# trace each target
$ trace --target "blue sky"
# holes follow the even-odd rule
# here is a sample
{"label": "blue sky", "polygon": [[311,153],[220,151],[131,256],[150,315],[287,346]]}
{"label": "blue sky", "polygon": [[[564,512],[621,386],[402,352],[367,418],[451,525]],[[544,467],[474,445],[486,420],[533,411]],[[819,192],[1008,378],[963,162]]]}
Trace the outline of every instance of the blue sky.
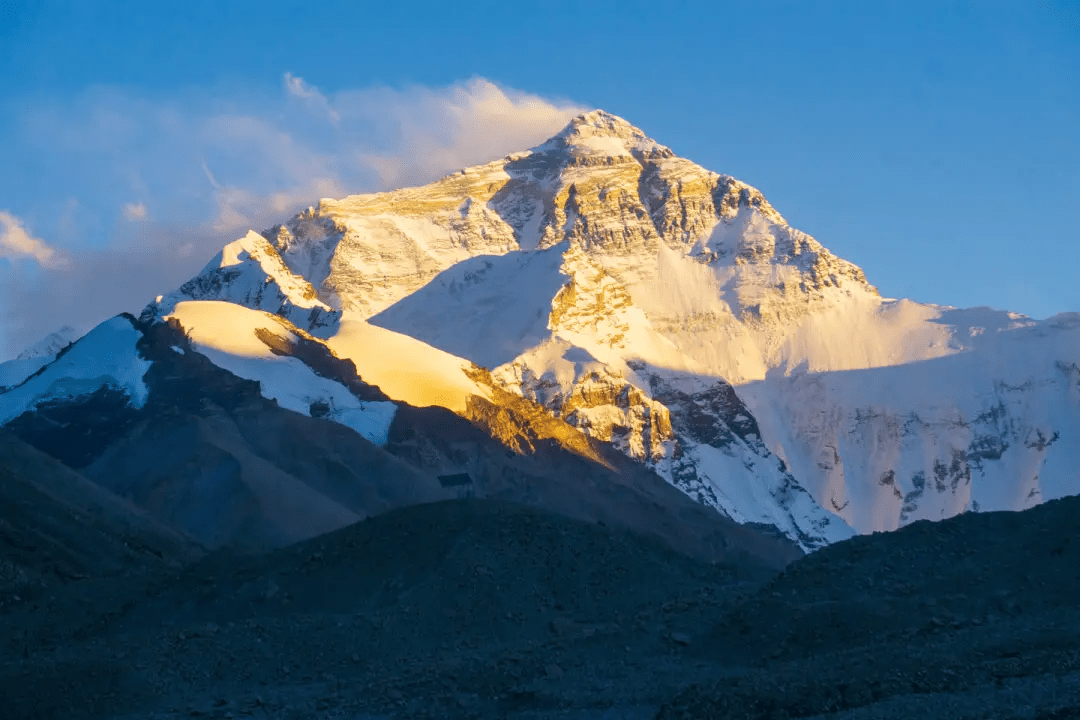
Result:
{"label": "blue sky", "polygon": [[1074,215],[1080,201],[1080,8],[1075,0],[936,2],[479,3],[231,2],[0,2],[0,359],[67,321],[83,328],[121,309],[134,311],[193,274],[245,224],[262,228],[321,197],[418,182],[541,141],[578,109],[599,107],[624,117],[681,155],[757,186],[790,221],[862,268],[884,295],[959,306],[990,305],[1040,317],[1080,308],[1075,256],[1080,234]]}

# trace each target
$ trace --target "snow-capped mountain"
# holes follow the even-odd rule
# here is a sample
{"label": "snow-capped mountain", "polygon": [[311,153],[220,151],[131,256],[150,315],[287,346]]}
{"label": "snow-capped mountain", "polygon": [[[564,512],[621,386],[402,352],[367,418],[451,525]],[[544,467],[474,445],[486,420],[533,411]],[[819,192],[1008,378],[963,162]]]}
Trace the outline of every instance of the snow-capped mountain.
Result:
{"label": "snow-capped mountain", "polygon": [[159,318],[174,309],[178,303],[210,297],[243,306],[276,314],[312,332],[336,329],[340,314],[318,299],[312,286],[304,277],[296,275],[285,265],[277,251],[260,235],[249,231],[247,235],[226,245],[197,276],[167,296],[159,297],[152,306]]}
{"label": "snow-capped mountain", "polygon": [[55,359],[59,352],[69,345],[79,336],[75,329],[65,325],[23,351],[16,358],[0,363],[0,392],[17,385]]}
{"label": "snow-capped mountain", "polygon": [[[1080,490],[1080,472],[1067,460],[1080,450],[1080,316],[1059,316],[1043,322],[989,309],[962,310],[882,298],[861,271],[787,223],[755,188],[682,159],[621,118],[597,110],[580,116],[543,145],[445,177],[424,187],[323,201],[281,225],[230,243],[196,278],[145,308],[142,323],[173,322],[217,365],[261,383],[263,394],[302,412],[319,412],[348,425],[357,405],[340,392],[295,379],[313,369],[275,345],[280,336],[321,349],[398,403],[446,407],[525,451],[535,438],[551,438],[597,460],[597,442],[653,470],[688,495],[737,521],[775,527],[805,549],[924,518],[938,519],[969,510],[1017,509]],[[341,375],[314,371],[324,381],[342,383]],[[370,411],[363,427],[378,429]]]}
{"label": "snow-capped mountain", "polygon": [[59,352],[80,336],[72,326],[65,325],[55,331],[50,333],[40,341],[22,351],[15,359],[28,359],[42,357],[54,358]]}
{"label": "snow-capped mountain", "polygon": [[106,384],[125,394],[133,407],[139,408],[145,402],[147,391],[142,378],[150,364],[138,356],[135,345],[141,335],[123,317],[115,317],[99,325],[73,345],[68,353],[50,363],[45,363],[40,373],[0,396],[0,424],[5,424],[46,400],[75,399],[91,395]]}

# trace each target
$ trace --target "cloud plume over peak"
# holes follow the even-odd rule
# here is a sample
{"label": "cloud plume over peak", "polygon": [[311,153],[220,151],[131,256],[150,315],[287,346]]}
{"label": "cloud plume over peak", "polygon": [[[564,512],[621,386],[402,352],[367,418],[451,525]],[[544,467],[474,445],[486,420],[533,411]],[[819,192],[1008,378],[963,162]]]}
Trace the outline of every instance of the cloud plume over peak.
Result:
{"label": "cloud plume over peak", "polygon": [[[482,163],[544,141],[585,108],[571,102],[551,100],[476,77],[447,87],[374,87],[326,92],[299,76],[285,73],[276,91],[231,88],[227,91],[192,90],[182,96],[154,97],[114,87],[87,88],[78,96],[58,100],[20,99],[8,103],[15,166],[35,177],[0,176],[0,194],[11,210],[0,217],[0,358],[11,356],[46,329],[68,323],[85,328],[119,311],[137,311],[157,294],[168,292],[199,270],[219,248],[247,230],[269,227],[322,198],[424,183],[469,165]],[[39,272],[18,273],[13,260],[35,259]],[[36,230],[31,236],[21,218]]]}
{"label": "cloud plume over peak", "polygon": [[362,163],[375,170],[381,190],[421,183],[466,166],[484,163],[513,151],[525,149],[541,142],[560,130],[573,116],[589,109],[572,103],[551,101],[532,94],[503,88],[483,78],[475,78],[446,88],[415,87],[404,90],[377,89],[343,92],[337,100],[343,117],[374,125],[386,148],[363,153],[359,158]]}

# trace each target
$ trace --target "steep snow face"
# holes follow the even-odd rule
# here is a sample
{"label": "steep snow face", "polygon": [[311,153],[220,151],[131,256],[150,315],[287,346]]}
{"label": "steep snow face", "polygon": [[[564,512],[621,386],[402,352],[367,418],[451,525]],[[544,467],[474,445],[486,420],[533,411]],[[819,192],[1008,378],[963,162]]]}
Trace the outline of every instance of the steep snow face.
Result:
{"label": "steep snow face", "polygon": [[561,272],[563,253],[555,248],[533,253],[513,253],[505,255],[481,255],[464,260],[437,275],[428,283],[386,310],[370,318],[369,323],[389,330],[405,328],[412,337],[488,368],[497,367],[552,336],[548,328],[552,299],[568,279]]}
{"label": "steep snow face", "polygon": [[277,355],[266,341],[270,336],[291,345],[299,341],[297,335],[272,315],[235,304],[217,301],[189,301],[178,303],[167,317],[178,321],[198,350],[215,364],[242,378],[258,381],[263,396],[277,401],[281,407],[306,415],[329,419],[351,428],[377,445],[385,445],[397,407],[393,402],[361,401],[341,383],[319,376],[299,358]]}
{"label": "steep snow face", "polygon": [[54,360],[59,352],[78,338],[78,333],[69,326],[63,326],[22,352],[15,358],[0,364],[0,393],[17,385],[46,365]]}
{"label": "steep snow face", "polygon": [[298,327],[317,336],[331,334],[336,328],[339,314],[319,299],[311,283],[288,268],[275,248],[263,236],[249,231],[246,236],[230,243],[194,278],[169,295],[160,298],[144,310],[143,319],[162,318],[172,313],[178,303],[191,300],[217,300],[230,302],[279,315]]}
{"label": "steep snow face", "polygon": [[853,529],[841,519],[821,506],[798,482],[783,462],[768,450],[754,416],[729,384],[721,380],[708,381],[699,376],[640,368],[641,373],[648,374],[651,394],[670,411],[675,438],[672,444],[672,452],[655,466],[670,482],[691,496],[740,522],[752,522],[775,526],[807,551],[853,536]]}
{"label": "steep snow face", "polygon": [[845,372],[774,374],[765,381],[740,387],[739,391],[762,424],[766,445],[786,460],[793,474],[824,505],[844,518],[860,532],[890,530],[919,519],[937,520],[970,510],[1018,510],[1080,491],[1080,469],[1074,461],[1080,448],[1080,314],[1064,314],[1040,323],[1017,323],[1018,316],[985,310],[943,312],[942,321],[952,320],[978,340],[976,349],[932,360],[889,367]]}
{"label": "steep snow face", "polygon": [[[1037,324],[1021,316],[982,309],[962,310],[882,298],[857,266],[833,255],[813,238],[790,226],[755,188],[682,159],[622,119],[597,111],[579,116],[554,138],[532,149],[450,175],[424,187],[322,201],[283,224],[233,243],[194,280],[147,311],[159,318],[183,299],[218,299],[273,313],[325,340],[327,346],[395,400],[467,412],[471,396],[489,397],[492,389],[475,382],[476,365],[487,368],[498,387],[539,403],[555,416],[647,464],[689,494],[740,521],[774,524],[807,549],[860,533],[983,507],[1020,509],[1042,497],[1080,491],[1080,480],[1067,462],[1077,421],[1074,371],[1080,350],[1068,318]],[[1021,373],[997,359],[1008,356]]]}
{"label": "steep snow face", "polygon": [[0,426],[45,402],[71,400],[91,395],[104,386],[125,393],[133,407],[140,408],[146,401],[148,390],[142,378],[152,363],[141,358],[135,346],[142,335],[125,316],[117,316],[99,325],[78,341],[63,356],[46,365],[43,372],[11,390],[0,395]]}

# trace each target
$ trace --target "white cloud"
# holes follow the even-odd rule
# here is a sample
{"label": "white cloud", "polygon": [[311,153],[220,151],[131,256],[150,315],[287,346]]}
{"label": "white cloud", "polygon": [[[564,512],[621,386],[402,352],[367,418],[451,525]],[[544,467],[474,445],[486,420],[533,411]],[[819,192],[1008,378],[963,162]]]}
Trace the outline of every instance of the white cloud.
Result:
{"label": "white cloud", "polygon": [[[203,155],[202,170],[212,189],[215,211],[210,227],[225,234],[279,222],[292,211],[323,198],[425,183],[466,166],[482,163],[542,142],[560,129],[585,107],[502,88],[480,77],[439,90],[418,86],[401,89],[377,88],[350,90],[327,96],[301,78],[286,73],[284,83],[287,95],[331,119],[334,127],[306,124],[299,118],[294,123],[270,113],[224,113],[202,118],[198,130]],[[252,182],[253,178],[277,178],[274,188],[266,188]],[[211,154],[219,156],[212,162],[206,159]]]}
{"label": "white cloud", "polygon": [[[36,167],[43,152],[53,161],[31,179],[37,187],[50,188],[56,196],[33,196],[38,204],[10,208],[23,217],[46,218],[34,224],[39,235],[63,240],[64,255],[29,233],[13,214],[0,214],[0,257],[33,257],[42,272],[21,274],[0,268],[0,350],[5,340],[15,347],[35,339],[42,325],[91,324],[122,310],[137,312],[154,296],[171,290],[195,273],[226,243],[247,231],[272,226],[320,199],[427,182],[471,164],[479,164],[540,143],[585,109],[571,102],[547,99],[476,78],[446,87],[367,88],[325,92],[288,73],[272,95],[250,88],[186,92],[183,96],[150,98],[115,88],[90,88],[70,100],[26,100],[11,104],[19,133],[4,146],[15,166]],[[0,175],[0,197],[12,194],[24,180]],[[32,319],[21,309],[32,305],[37,308]],[[116,207],[129,222],[116,223]]]}
{"label": "white cloud", "polygon": [[306,83],[302,78],[294,76],[290,73],[285,73],[283,78],[285,89],[290,96],[298,99],[317,111],[324,113],[331,123],[336,124],[340,121],[340,115],[331,107],[327,98],[316,88]]}
{"label": "white cloud", "polygon": [[217,187],[214,195],[217,211],[209,226],[222,237],[230,237],[249,228],[259,229],[286,220],[303,204],[316,202],[318,198],[343,196],[348,194],[333,178],[313,178],[300,185],[286,190],[268,193],[257,193],[241,187]]}
{"label": "white cloud", "polygon": [[140,202],[141,203],[127,203],[122,207],[122,211],[125,218],[130,221],[142,220],[146,218],[148,213],[148,210],[145,204]]}
{"label": "white cloud", "polygon": [[48,245],[44,241],[29,234],[21,220],[7,211],[0,211],[0,258],[17,259],[27,257],[32,258],[40,265],[46,268],[59,267],[65,264],[66,260],[62,254]]}
{"label": "white cloud", "polygon": [[384,149],[372,151],[364,149],[358,155],[358,160],[375,171],[382,189],[426,182],[463,167],[490,161],[511,152],[534,146],[559,131],[574,116],[590,109],[573,103],[548,100],[532,94],[503,88],[483,78],[474,79],[445,88],[414,87],[403,90],[377,89],[344,92],[334,99],[344,121],[374,126],[376,137],[383,141]]}

